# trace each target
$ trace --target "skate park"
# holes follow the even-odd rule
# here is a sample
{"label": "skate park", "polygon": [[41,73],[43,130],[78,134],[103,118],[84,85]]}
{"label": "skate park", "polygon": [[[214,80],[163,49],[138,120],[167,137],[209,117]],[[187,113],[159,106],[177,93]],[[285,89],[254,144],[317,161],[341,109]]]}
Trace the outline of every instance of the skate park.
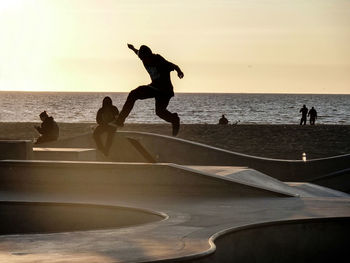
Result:
{"label": "skate park", "polygon": [[4,213],[0,241],[0,261],[9,262],[220,262],[327,262],[336,259],[345,262],[349,229],[350,208],[348,171],[350,155],[304,161],[261,158],[232,152],[189,141],[166,136],[139,132],[117,132],[108,159],[96,150],[91,134],[87,134],[33,147],[30,141],[1,141],[0,180],[1,206]]}

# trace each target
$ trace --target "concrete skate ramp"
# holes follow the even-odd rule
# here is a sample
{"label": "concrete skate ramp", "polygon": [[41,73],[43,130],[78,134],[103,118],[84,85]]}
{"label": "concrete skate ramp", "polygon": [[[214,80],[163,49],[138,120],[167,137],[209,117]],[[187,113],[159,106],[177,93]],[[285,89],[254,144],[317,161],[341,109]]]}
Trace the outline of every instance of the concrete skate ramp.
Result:
{"label": "concrete skate ramp", "polygon": [[299,192],[294,188],[276,179],[261,173],[261,172],[244,167],[214,166],[186,166],[186,167],[195,171],[199,171],[205,174],[218,176],[216,177],[221,178],[245,185],[250,185],[250,186],[271,191],[290,194],[292,196],[299,196]]}
{"label": "concrete skate ramp", "polygon": [[[284,182],[311,182],[323,176],[331,174],[341,170],[350,169],[350,154],[345,155],[319,159],[309,160],[305,162],[300,160],[285,160],[266,158],[251,156],[217,148],[206,145],[185,140],[167,136],[140,132],[128,132],[117,132],[113,143],[110,156],[106,159],[100,154],[97,159],[101,161],[129,162],[166,163],[172,163],[184,165],[215,166],[245,166],[253,169]],[[43,147],[80,147],[91,148],[95,147],[91,134],[58,141],[43,145]],[[332,185],[341,185],[345,182],[349,182],[347,174],[340,176],[329,176],[327,180],[324,180],[322,185],[326,187],[332,187]]]}
{"label": "concrete skate ramp", "polygon": [[171,164],[117,163],[78,162],[27,161],[0,161],[0,191],[24,191],[80,193],[97,194],[101,193],[105,194],[112,193],[116,193],[121,195],[142,194],[153,196],[161,194],[171,196],[178,193],[185,195],[199,195],[203,194],[212,195],[251,196],[297,196],[291,187],[280,188],[266,187],[247,183],[242,181],[225,178],[175,165]]}
{"label": "concrete skate ramp", "polygon": [[329,174],[333,172],[345,169],[350,168],[350,154],[326,158],[310,160],[305,162],[300,160],[284,160],[256,157],[217,148],[206,145],[185,140],[162,135],[157,135],[148,133],[134,132],[119,132],[125,136],[138,140],[141,145],[155,158],[157,162],[166,162],[187,165],[229,166],[245,166],[259,171],[265,174],[275,178],[281,181],[298,181],[309,182],[323,175]]}
{"label": "concrete skate ramp", "polygon": [[350,226],[350,218],[321,218],[315,219],[294,220],[281,222],[273,222],[242,227],[232,230],[228,230],[213,236],[212,239],[216,246],[216,252],[200,259],[183,261],[184,262],[199,262],[203,263],[216,262],[224,263],[239,262],[284,262],[288,263],[303,262],[348,262],[348,238]]}
{"label": "concrete skate ramp", "polygon": [[346,193],[317,185],[309,183],[294,183],[288,182],[288,183],[280,181],[272,177],[266,175],[258,171],[244,167],[228,166],[185,166],[188,168],[200,171],[207,174],[212,174],[216,176],[231,180],[231,181],[252,186],[277,192],[285,193],[289,193],[291,195],[305,197],[350,197]]}
{"label": "concrete skate ramp", "polygon": [[1,212],[0,223],[0,235],[39,233],[49,233],[91,230],[117,228],[133,226],[158,221],[165,218],[157,214],[136,209],[123,207],[100,205],[65,203],[33,202],[26,202],[0,201],[0,208]]}

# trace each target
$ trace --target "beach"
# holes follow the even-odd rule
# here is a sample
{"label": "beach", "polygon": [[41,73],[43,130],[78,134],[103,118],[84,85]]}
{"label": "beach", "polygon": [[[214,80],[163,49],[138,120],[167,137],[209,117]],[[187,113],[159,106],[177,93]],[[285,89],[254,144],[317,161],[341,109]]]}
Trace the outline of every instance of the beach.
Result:
{"label": "beach", "polygon": [[[182,124],[178,138],[189,140],[232,151],[245,154],[262,157],[282,159],[297,160],[301,159],[302,153],[305,152],[308,159],[314,159],[335,156],[350,153],[350,125],[318,125],[312,126],[308,125],[304,126],[296,125],[261,125],[247,124],[229,125],[199,124]],[[24,122],[0,122],[0,139],[22,139],[33,140],[39,135],[33,127],[40,123]],[[60,131],[60,139],[72,137],[87,133],[91,133],[96,125],[95,123],[59,123]],[[166,135],[171,135],[171,126],[168,124],[127,124],[119,131],[137,131],[148,132]]]}

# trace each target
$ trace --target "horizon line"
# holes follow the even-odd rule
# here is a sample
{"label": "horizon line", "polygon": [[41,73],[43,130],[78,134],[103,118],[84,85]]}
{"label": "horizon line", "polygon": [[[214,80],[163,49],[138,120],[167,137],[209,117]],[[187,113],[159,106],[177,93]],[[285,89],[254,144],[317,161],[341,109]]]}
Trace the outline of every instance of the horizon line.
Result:
{"label": "horizon line", "polygon": [[[301,93],[279,92],[264,92],[266,93],[260,92],[205,92],[201,91],[203,92],[175,92],[175,96],[177,94],[263,94],[261,95],[265,94],[286,95],[350,95],[350,93],[311,93],[307,92]],[[0,90],[0,93],[6,92],[21,93],[128,93],[131,91],[31,91],[25,90],[27,91],[11,90]]]}

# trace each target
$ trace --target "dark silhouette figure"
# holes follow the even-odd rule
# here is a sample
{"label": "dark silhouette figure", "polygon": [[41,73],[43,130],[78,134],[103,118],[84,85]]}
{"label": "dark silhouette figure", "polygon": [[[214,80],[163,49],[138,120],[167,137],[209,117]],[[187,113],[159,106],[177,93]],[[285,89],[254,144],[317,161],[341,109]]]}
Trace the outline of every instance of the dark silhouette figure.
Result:
{"label": "dark silhouette figure", "polygon": [[[112,99],[108,96],[103,99],[102,108],[99,109],[96,116],[96,121],[98,125],[95,129],[93,133],[93,137],[95,141],[98,150],[99,150],[106,156],[108,156],[116,130],[116,118],[118,117],[119,111],[117,107],[112,104]],[[107,138],[105,146],[102,144],[101,136],[103,133],[107,133]]]}
{"label": "dark silhouette figure", "polygon": [[222,115],[222,116],[219,120],[219,124],[222,125],[227,125],[228,123],[228,119],[224,116],[226,115]]}
{"label": "dark silhouette figure", "polygon": [[315,125],[315,121],[317,118],[317,112],[314,108],[313,106],[309,111],[308,114],[309,118],[310,116],[309,122],[310,120],[310,125]]}
{"label": "dark silhouette figure", "polygon": [[58,139],[59,135],[59,128],[53,117],[49,116],[48,115],[46,111],[43,111],[39,116],[42,122],[40,126],[34,126],[34,127],[40,134],[35,143],[36,144],[40,144],[46,142],[52,141],[56,141]]}
{"label": "dark silhouette figure", "polygon": [[153,54],[150,48],[144,45],[142,45],[138,51],[132,44],[128,44],[128,48],[135,52],[140,59],[151,78],[151,84],[140,86],[130,92],[124,105],[117,120],[117,126],[123,126],[125,120],[131,111],[136,100],[140,100],[152,98],[155,98],[155,111],[157,116],[172,124],[172,132],[173,136],[177,136],[180,126],[180,119],[177,113],[170,113],[167,109],[170,99],[174,96],[173,87],[170,76],[170,72],[174,70],[176,71],[179,78],[183,78],[184,74],[178,66],[166,60],[160,54]]}
{"label": "dark silhouette figure", "polygon": [[305,104],[304,106],[303,104],[303,107],[299,110],[301,111],[298,111],[302,113],[302,117],[300,121],[300,125],[304,124],[302,125],[305,125],[306,124],[308,109]]}

